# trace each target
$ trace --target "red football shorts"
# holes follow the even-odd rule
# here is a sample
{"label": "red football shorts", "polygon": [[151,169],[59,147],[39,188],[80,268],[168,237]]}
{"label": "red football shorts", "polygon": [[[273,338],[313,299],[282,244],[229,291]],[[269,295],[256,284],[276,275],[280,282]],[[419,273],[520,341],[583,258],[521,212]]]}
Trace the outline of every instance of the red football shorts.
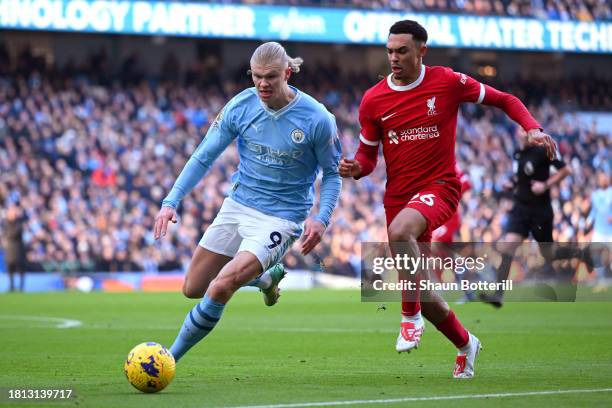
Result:
{"label": "red football shorts", "polygon": [[451,218],[456,211],[461,196],[460,187],[453,183],[439,181],[424,187],[414,194],[410,200],[403,205],[397,206],[385,206],[387,222],[387,228],[397,215],[401,211],[405,208],[412,208],[420,212],[427,221],[427,225],[426,229],[417,239],[418,242],[431,242],[432,236],[432,232],[445,223]]}
{"label": "red football shorts", "polygon": [[455,233],[460,229],[461,225],[461,219],[459,213],[459,209],[456,210],[448,221],[437,229],[433,231],[432,235],[432,239],[434,242],[449,243],[453,243],[454,241]]}

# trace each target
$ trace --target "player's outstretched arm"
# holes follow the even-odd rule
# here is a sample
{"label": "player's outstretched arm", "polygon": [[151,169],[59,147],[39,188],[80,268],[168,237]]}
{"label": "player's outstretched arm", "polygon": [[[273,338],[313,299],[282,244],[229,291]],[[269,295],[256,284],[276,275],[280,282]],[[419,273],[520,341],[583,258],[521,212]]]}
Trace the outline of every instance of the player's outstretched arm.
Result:
{"label": "player's outstretched arm", "polygon": [[337,135],[337,129],[334,117],[330,114],[319,123],[316,129],[315,144],[315,153],[316,159],[323,172],[321,183],[319,213],[312,219],[305,220],[304,239],[302,246],[302,254],[306,255],[321,241],[323,233],[329,224],[333,211],[336,206],[341,189],[342,181],[339,175],[339,163],[342,152],[341,144]]}
{"label": "player's outstretched arm", "polygon": [[513,120],[521,126],[528,134],[527,145],[533,145],[545,147],[550,161],[556,156],[557,146],[553,139],[542,131],[542,127],[530,113],[522,102],[514,95],[500,91],[488,85],[482,85],[484,94],[481,100],[483,104],[500,108]]}
{"label": "player's outstretched arm", "polygon": [[[154,235],[157,239],[165,234],[167,228],[168,220],[174,219],[170,214],[170,210],[175,212],[180,202],[186,195],[190,193],[197,184],[206,174],[214,161],[227,147],[235,138],[237,133],[233,128],[230,116],[227,112],[233,101],[232,99],[211,125],[205,137],[185,165],[175,182],[170,192],[162,202],[162,207],[156,218],[154,230]],[[222,112],[226,112],[224,116]]]}

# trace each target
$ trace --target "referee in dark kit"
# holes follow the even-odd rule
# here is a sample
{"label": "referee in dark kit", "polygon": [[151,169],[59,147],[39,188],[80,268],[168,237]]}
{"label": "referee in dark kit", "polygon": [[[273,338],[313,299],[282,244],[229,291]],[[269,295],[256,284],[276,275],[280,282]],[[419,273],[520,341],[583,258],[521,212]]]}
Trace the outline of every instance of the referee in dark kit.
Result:
{"label": "referee in dark kit", "polygon": [[[548,264],[554,259],[574,257],[573,251],[553,251],[553,209],[551,203],[550,188],[557,185],[572,172],[559,157],[549,157],[545,148],[540,146],[527,146],[526,134],[521,140],[522,147],[514,153],[515,167],[515,173],[511,181],[507,182],[505,188],[513,191],[513,207],[509,213],[504,233],[498,248],[502,255],[502,260],[497,270],[497,282],[501,282],[508,278],[514,254],[519,245],[530,235],[540,244],[540,252]],[[493,293],[480,293],[481,300],[499,308],[503,303],[503,290],[498,290]],[[551,176],[551,166],[558,170]]]}

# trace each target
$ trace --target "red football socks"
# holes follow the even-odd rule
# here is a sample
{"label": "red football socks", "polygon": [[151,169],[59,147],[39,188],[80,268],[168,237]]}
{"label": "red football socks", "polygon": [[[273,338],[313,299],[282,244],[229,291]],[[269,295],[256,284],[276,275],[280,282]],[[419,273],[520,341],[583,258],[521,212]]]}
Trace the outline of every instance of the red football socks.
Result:
{"label": "red football socks", "polygon": [[419,286],[417,281],[416,289],[412,291],[408,291],[404,290],[402,292],[402,312],[401,312],[403,316],[413,316],[417,314],[421,310],[420,299],[420,291]]}
{"label": "red football socks", "polygon": [[458,348],[462,348],[468,343],[469,339],[469,332],[465,329],[452,310],[450,310],[448,316],[441,322],[436,325],[436,328],[446,337]]}

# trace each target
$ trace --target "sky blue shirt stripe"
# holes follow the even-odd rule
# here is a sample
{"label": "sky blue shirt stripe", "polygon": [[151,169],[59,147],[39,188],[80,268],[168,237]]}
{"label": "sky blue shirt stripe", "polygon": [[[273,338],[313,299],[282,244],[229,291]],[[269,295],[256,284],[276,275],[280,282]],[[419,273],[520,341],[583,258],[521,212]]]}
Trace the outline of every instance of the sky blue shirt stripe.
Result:
{"label": "sky blue shirt stripe", "polygon": [[338,171],[341,149],[334,116],[321,104],[313,98],[291,86],[296,95],[290,103],[278,111],[271,110],[261,101],[254,88],[248,88],[230,100],[211,125],[206,136],[188,161],[162,205],[176,208],[181,200],[190,192],[205,175],[216,158],[236,139],[240,161],[237,171],[232,177],[234,185],[230,195],[235,201],[264,213],[301,224],[308,215],[314,202],[314,185],[318,172],[323,170],[319,213],[314,217],[327,226],[337,202],[341,187],[341,180]]}

